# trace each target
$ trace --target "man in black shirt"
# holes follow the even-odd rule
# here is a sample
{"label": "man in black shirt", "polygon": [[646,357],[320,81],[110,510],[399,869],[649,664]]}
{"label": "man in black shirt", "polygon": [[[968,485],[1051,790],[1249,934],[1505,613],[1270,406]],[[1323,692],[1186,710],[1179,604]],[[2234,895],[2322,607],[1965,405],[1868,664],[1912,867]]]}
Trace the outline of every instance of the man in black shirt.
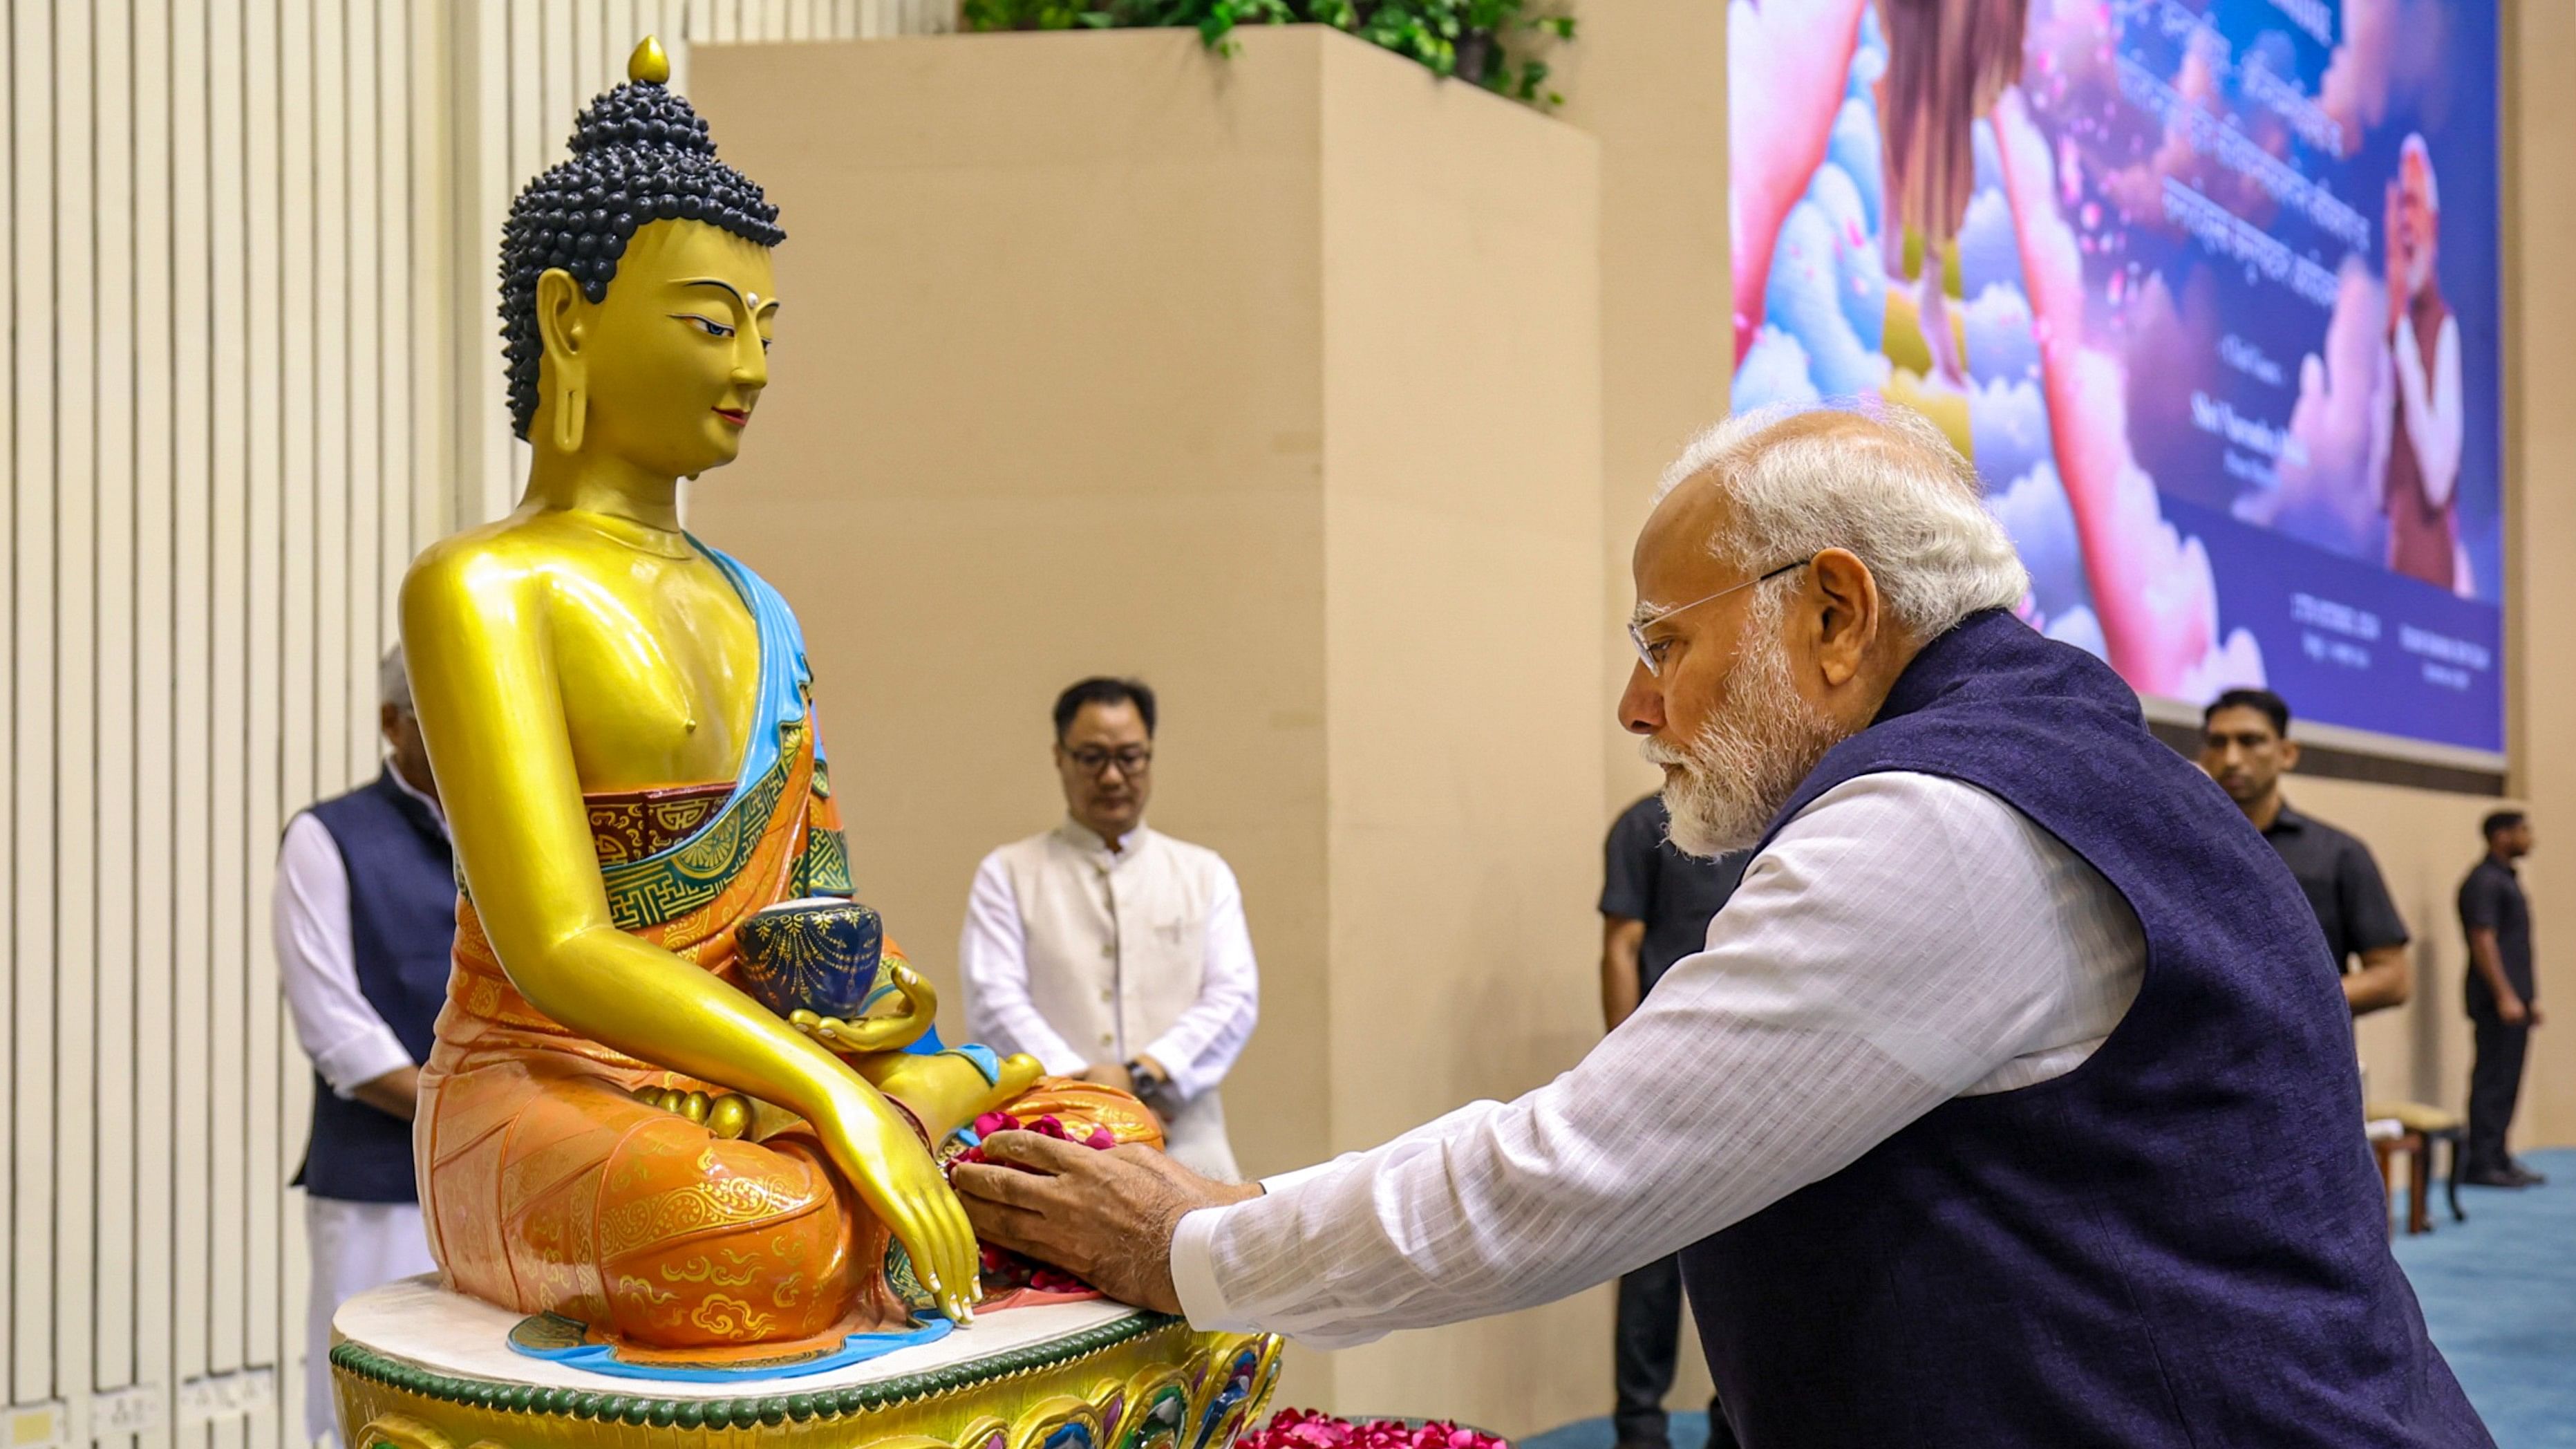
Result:
{"label": "man in black shirt", "polygon": [[[1712,860],[1685,855],[1667,840],[1669,818],[1660,795],[1649,795],[1624,811],[1608,834],[1604,888],[1599,907],[1605,923],[1600,985],[1606,1025],[1615,1031],[1675,961],[1705,949],[1708,925],[1739,883],[1750,854],[1740,853]],[[1678,1260],[1669,1256],[1623,1276],[1618,1285],[1614,1360],[1616,1403],[1613,1420],[1620,1449],[1665,1449],[1669,1442],[1663,1400],[1674,1382],[1682,1297]],[[1735,1441],[1727,1422],[1712,1403],[1710,1449],[1733,1449]]]}
{"label": "man in black shirt", "polygon": [[2509,1157],[2506,1136],[2516,1105],[2529,1033],[2544,1020],[2536,992],[2529,907],[2513,863],[2533,848],[2533,827],[2520,811],[2498,811],[2482,823],[2488,852],[2459,887],[2458,908],[2471,960],[2465,993],[2475,1041],[2466,1136],[2467,1182],[2488,1186],[2519,1187],[2535,1185],[2544,1179]]}
{"label": "man in black shirt", "polygon": [[2347,1003],[2355,1016],[2404,1003],[2410,994],[2409,937],[2369,850],[2353,836],[2288,808],[2279,785],[2281,776],[2295,767],[2301,747],[2287,737],[2291,711],[2281,697],[2266,690],[2238,689],[2224,693],[2205,710],[2201,767],[2223,787],[2274,847],[2305,892],[2340,972]]}

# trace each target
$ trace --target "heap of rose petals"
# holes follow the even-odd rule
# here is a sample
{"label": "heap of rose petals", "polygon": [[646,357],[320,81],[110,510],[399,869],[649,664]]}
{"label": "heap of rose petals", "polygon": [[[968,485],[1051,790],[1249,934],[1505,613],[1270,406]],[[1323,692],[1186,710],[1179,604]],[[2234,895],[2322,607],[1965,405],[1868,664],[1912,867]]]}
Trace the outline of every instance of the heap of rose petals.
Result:
{"label": "heap of rose petals", "polygon": [[1508,1441],[1445,1421],[1433,1421],[1417,1427],[1400,1420],[1380,1419],[1359,1422],[1331,1417],[1310,1410],[1282,1409],[1263,1427],[1248,1432],[1237,1440],[1237,1449],[1509,1449]]}
{"label": "heap of rose petals", "polygon": [[1086,1139],[1075,1139],[1060,1120],[1051,1113],[1027,1123],[1009,1113],[996,1111],[983,1114],[976,1119],[972,1129],[980,1144],[970,1148],[957,1160],[965,1162],[987,1162],[979,1141],[1000,1132],[1022,1130],[1063,1141],[1082,1140],[1082,1144],[1101,1151],[1116,1146],[1116,1139],[1105,1125],[1095,1125]]}
{"label": "heap of rose petals", "polygon": [[[1092,1291],[1089,1285],[1052,1267],[993,1246],[980,1247],[981,1266],[992,1289],[1024,1286],[1042,1293],[1083,1293]],[[971,1146],[948,1163],[952,1170],[957,1164],[989,1162],[979,1142],[1003,1131],[1024,1130],[1063,1141],[1077,1141],[1056,1116],[1047,1115],[1025,1123],[1007,1112],[989,1112],[979,1117],[972,1126],[979,1145]],[[1095,1125],[1083,1144],[1096,1150],[1107,1150],[1117,1144],[1107,1126]]]}

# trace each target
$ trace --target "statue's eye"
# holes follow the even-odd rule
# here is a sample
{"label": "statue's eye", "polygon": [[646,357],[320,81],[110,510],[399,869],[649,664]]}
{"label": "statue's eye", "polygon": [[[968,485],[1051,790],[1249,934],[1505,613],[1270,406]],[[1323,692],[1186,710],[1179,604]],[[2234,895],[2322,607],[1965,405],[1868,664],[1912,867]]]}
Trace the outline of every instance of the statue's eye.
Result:
{"label": "statue's eye", "polygon": [[734,335],[736,329],[731,326],[697,314],[674,314],[675,318],[702,330],[707,335],[718,338],[728,338]]}

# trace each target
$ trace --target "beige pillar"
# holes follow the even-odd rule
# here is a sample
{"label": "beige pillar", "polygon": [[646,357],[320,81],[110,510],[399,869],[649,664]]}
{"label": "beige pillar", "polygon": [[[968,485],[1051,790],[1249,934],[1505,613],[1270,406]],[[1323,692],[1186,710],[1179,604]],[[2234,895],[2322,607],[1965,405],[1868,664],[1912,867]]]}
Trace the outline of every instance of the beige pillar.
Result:
{"label": "beige pillar", "polygon": [[1659,783],[1607,709],[1625,684],[1633,657],[1622,628],[1634,604],[1629,555],[1661,472],[1693,435],[1724,416],[1733,366],[1728,221],[1726,6],[1702,0],[1621,0],[1581,8],[1577,41],[1553,51],[1565,119],[1600,142],[1605,586],[1603,717],[1608,818]]}
{"label": "beige pillar", "polygon": [[[970,873],[983,851],[1059,818],[1045,712],[1056,688],[1089,671],[1139,673],[1163,693],[1154,824],[1222,851],[1241,875],[1264,975],[1263,1023],[1227,1094],[1246,1170],[1272,1172],[1373,1143],[1477,1096],[1511,1096],[1572,1063],[1598,1034],[1591,979],[1602,799],[1602,522],[1596,145],[1579,131],[1341,36],[1304,30],[1253,32],[1225,59],[1185,32],[991,36],[698,51],[692,88],[727,153],[784,208],[775,373],[738,464],[692,489],[691,526],[777,583],[803,617],[860,890],[944,991],[955,990],[954,945]],[[1594,1298],[1518,1318],[1418,1334],[1293,1366],[1283,1403],[1455,1415],[1521,1433],[1600,1410],[1607,1375],[1565,1371],[1566,1341],[1607,1341]]]}
{"label": "beige pillar", "polygon": [[[2516,1136],[2519,1144],[2576,1144],[2576,665],[2557,640],[2576,608],[2576,418],[2561,397],[2567,378],[2576,377],[2576,281],[2564,266],[2565,239],[2576,226],[2576,101],[2554,61],[2576,49],[2576,9],[2556,0],[2522,0],[2507,5],[2503,63],[2507,98],[2505,163],[2507,356],[2508,646],[2512,667],[2513,790],[2529,805],[2541,840],[2522,872],[2534,909],[2537,964],[2548,1006],[2560,1017],[2534,1034]],[[2457,980],[2439,985],[2456,1014]]]}
{"label": "beige pillar", "polygon": [[[1600,727],[1604,758],[1603,824],[1661,781],[1617,723],[1612,709],[1635,661],[1623,627],[1635,603],[1629,556],[1662,470],[1694,434],[1724,416],[1733,366],[1728,218],[1726,6],[1702,0],[1619,0],[1581,7],[1577,40],[1552,52],[1564,120],[1591,133],[1600,144],[1603,425],[1603,670]],[[1598,1414],[1611,1404],[1611,1289],[1590,1295],[1597,1322],[1561,1344],[1564,1379],[1589,1393],[1585,1414]],[[1686,1314],[1671,1408],[1705,1409],[1712,1390]]]}

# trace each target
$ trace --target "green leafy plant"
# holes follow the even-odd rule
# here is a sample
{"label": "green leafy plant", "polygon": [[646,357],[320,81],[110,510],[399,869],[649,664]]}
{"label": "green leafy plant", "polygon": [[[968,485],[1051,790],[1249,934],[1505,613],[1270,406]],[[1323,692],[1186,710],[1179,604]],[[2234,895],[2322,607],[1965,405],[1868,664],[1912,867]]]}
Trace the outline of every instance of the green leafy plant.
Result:
{"label": "green leafy plant", "polygon": [[1209,47],[1230,54],[1235,30],[1248,25],[1309,23],[1328,25],[1413,59],[1434,71],[1543,108],[1561,103],[1562,97],[1546,87],[1549,65],[1528,51],[1530,44],[1572,40],[1576,22],[1569,14],[1541,13],[1535,0],[963,0],[961,17],[966,28],[979,31],[1165,27],[1195,28]]}

